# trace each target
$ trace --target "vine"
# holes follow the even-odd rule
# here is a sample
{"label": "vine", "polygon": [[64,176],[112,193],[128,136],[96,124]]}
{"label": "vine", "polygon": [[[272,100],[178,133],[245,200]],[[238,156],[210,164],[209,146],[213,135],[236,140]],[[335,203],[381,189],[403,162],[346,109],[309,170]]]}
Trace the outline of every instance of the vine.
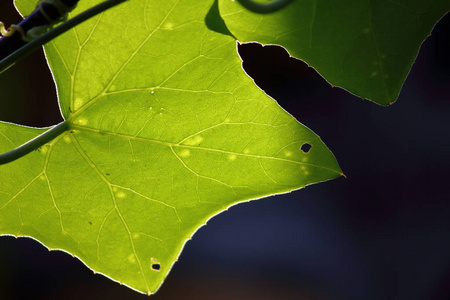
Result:
{"label": "vine", "polygon": [[254,0],[239,0],[240,3],[247,9],[257,13],[264,14],[276,12],[292,2],[294,0],[274,0],[270,2],[266,3],[255,2]]}
{"label": "vine", "polygon": [[[0,74],[16,63],[19,60],[27,56],[44,44],[47,43],[53,39],[83,22],[127,0],[107,0],[85,11],[43,34],[29,42],[20,41],[23,43],[10,43],[8,38],[2,37],[0,40],[0,51],[3,55],[0,54]],[[34,14],[32,13],[22,22],[24,22]],[[30,31],[33,28],[29,28]],[[39,10],[38,6],[37,10]]]}

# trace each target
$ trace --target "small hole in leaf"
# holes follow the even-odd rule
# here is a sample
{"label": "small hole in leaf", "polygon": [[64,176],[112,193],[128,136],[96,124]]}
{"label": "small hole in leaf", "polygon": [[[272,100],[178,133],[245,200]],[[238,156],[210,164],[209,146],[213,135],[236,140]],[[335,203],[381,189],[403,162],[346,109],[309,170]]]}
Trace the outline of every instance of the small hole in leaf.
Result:
{"label": "small hole in leaf", "polygon": [[308,153],[312,147],[312,145],[308,143],[304,143],[300,148],[304,153]]}
{"label": "small hole in leaf", "polygon": [[153,263],[151,266],[152,269],[156,271],[159,271],[161,267],[159,263]]}

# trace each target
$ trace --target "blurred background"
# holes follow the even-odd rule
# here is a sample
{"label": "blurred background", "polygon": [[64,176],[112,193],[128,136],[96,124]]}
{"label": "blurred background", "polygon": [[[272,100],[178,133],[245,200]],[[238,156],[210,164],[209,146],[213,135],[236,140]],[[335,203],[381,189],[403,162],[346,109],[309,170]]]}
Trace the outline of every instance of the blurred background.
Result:
{"label": "blurred background", "polygon": [[[331,300],[338,299],[416,299],[439,300],[450,299],[450,199],[448,192],[450,177],[450,39],[450,15],[446,15],[435,27],[430,37],[426,40],[396,103],[387,109],[354,96],[339,88],[332,88],[323,78],[301,61],[290,58],[282,48],[255,44],[241,45],[239,51],[246,71],[266,93],[277,99],[281,106],[301,122],[316,132],[334,153],[347,177],[316,185],[288,194],[271,197],[236,206],[214,218],[198,231],[193,240],[188,243],[165,283],[152,300],[193,299],[285,299]],[[50,252],[36,241],[25,238],[1,237],[0,242],[0,299],[149,299],[100,275],[95,275],[79,261],[62,252]],[[53,81],[44,61],[42,52],[37,52],[0,76],[0,120],[35,126],[50,126],[61,121]],[[21,19],[12,8],[12,1],[0,1],[0,18],[8,25]]]}

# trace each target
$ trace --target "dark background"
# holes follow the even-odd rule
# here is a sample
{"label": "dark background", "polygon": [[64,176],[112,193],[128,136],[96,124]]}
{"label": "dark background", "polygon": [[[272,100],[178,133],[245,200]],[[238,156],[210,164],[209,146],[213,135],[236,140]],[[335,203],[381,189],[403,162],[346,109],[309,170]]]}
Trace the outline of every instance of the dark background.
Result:
{"label": "dark background", "polygon": [[[440,21],[424,44],[397,102],[388,109],[351,95],[341,89],[333,88],[311,68],[287,55],[284,49],[253,44],[239,47],[245,69],[268,94],[277,99],[282,107],[319,135],[337,157],[347,177],[316,185],[288,194],[268,198],[236,206],[214,218],[190,241],[162,287],[152,300],[173,299],[324,299],[409,299],[450,299],[450,199],[448,192],[450,175],[450,135],[449,131],[450,109],[450,45],[449,40],[450,14]],[[51,252],[35,241],[25,238],[1,237],[0,242],[0,299],[143,299],[147,298],[100,275],[95,275],[79,261],[62,252]],[[54,87],[41,53],[36,53],[0,76],[0,120],[35,126],[47,126],[61,122]],[[12,5],[9,1],[0,1],[0,18],[7,24],[18,22],[19,17],[8,11]],[[23,80],[28,88],[23,89]]]}

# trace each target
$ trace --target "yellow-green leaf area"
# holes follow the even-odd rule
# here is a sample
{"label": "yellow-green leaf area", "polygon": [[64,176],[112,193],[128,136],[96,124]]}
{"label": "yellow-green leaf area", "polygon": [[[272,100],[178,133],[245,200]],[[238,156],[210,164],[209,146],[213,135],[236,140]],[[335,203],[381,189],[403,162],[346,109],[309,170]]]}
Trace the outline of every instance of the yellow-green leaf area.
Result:
{"label": "yellow-green leaf area", "polygon": [[257,14],[246,9],[236,0],[218,0],[221,14],[228,28],[239,41],[244,42],[256,41],[265,44],[274,44],[284,46],[291,55],[304,61],[314,68],[332,85],[341,87],[360,97],[371,100],[382,105],[388,105],[395,102],[423,41],[430,33],[434,25],[450,8],[450,0],[293,0],[290,4],[278,11],[270,14]]}
{"label": "yellow-green leaf area", "polygon": [[[213,1],[135,1],[126,3],[86,22],[56,39],[45,48],[57,85],[60,105],[64,117],[70,125],[70,130],[25,157],[0,167],[0,233],[33,237],[51,249],[62,249],[76,256],[90,268],[134,289],[149,294],[157,290],[177,259],[186,241],[210,218],[236,203],[298,189],[310,184],[338,177],[341,171],[333,155],[317,136],[287,113],[272,99],[263,93],[243,71],[233,37],[211,30],[204,21],[213,7]],[[5,152],[40,134],[44,131],[0,122],[0,151]],[[98,1],[80,1],[76,14],[94,5]],[[301,149],[304,143],[313,146],[308,152]],[[33,1],[20,1],[30,7]]]}

